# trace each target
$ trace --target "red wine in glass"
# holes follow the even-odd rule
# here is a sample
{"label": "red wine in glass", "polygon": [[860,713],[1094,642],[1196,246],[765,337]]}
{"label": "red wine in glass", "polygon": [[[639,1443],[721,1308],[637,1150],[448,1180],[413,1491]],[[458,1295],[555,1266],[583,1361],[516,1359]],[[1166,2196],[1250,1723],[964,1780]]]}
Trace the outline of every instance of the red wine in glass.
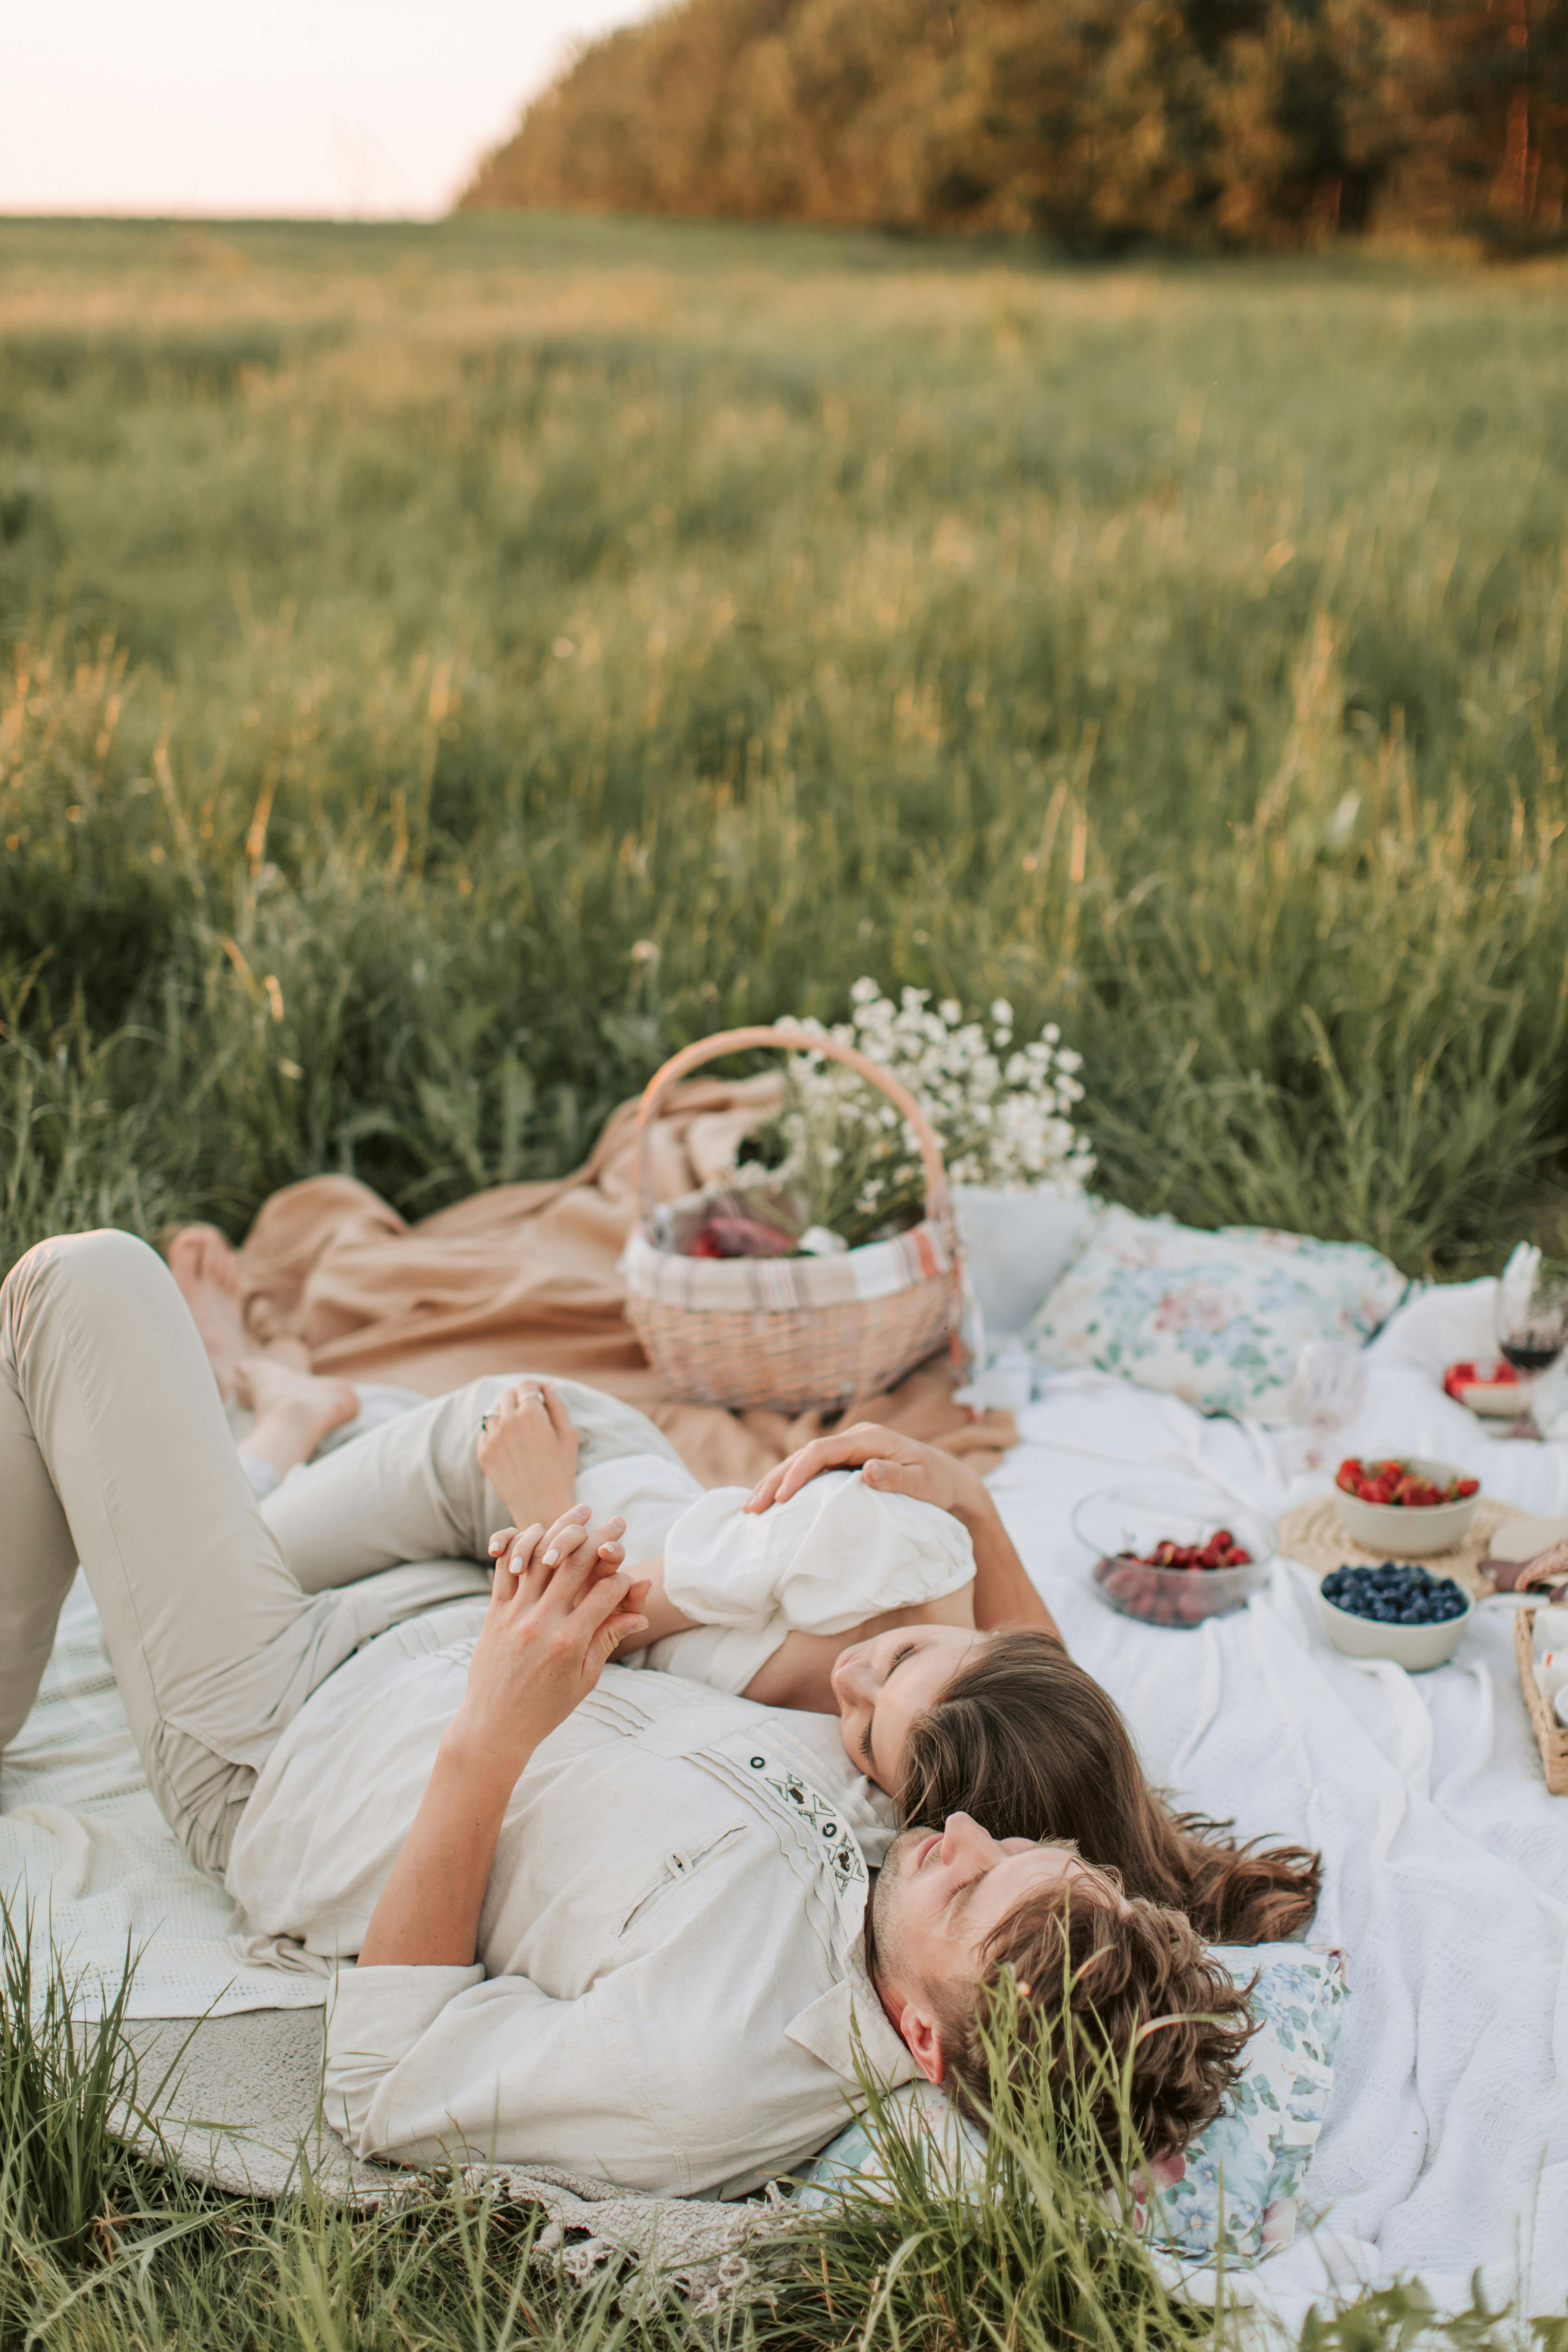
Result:
{"label": "red wine in glass", "polygon": [[1500,1342],[1500,1354],[1519,1373],[1533,1378],[1550,1369],[1562,1351],[1561,1346],[1504,1340]]}
{"label": "red wine in glass", "polygon": [[1521,1244],[1512,1254],[1497,1285],[1495,1326],[1500,1351],[1519,1375],[1519,1416],[1506,1433],[1518,1438],[1537,1438],[1542,1434],[1532,1413],[1533,1391],[1538,1378],[1555,1362],[1568,1341],[1568,1284],[1561,1269],[1548,1265],[1535,1247]]}

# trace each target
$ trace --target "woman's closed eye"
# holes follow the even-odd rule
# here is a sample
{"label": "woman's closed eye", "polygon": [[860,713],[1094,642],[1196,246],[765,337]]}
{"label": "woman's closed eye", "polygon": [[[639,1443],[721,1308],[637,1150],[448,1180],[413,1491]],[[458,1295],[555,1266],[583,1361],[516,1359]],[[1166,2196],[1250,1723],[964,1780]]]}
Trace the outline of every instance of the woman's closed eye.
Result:
{"label": "woman's closed eye", "polygon": [[[868,1773],[874,1776],[875,1767],[872,1745],[872,1731],[875,1719],[875,1707],[868,1712],[865,1728],[860,1740],[861,1752]],[[918,1645],[912,1643],[900,1646],[889,1664],[883,1686],[901,1664],[913,1654]]]}

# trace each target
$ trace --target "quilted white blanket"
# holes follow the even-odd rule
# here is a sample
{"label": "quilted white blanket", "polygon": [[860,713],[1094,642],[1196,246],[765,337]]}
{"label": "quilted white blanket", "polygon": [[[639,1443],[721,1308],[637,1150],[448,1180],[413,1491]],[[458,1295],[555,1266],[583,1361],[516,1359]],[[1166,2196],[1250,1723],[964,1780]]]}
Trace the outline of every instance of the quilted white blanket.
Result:
{"label": "quilted white blanket", "polygon": [[[1495,2299],[1519,2295],[1529,2312],[1563,2312],[1568,2285],[1568,1799],[1549,1797],[1517,1684],[1509,1600],[1482,1604],[1450,1665],[1413,1679],[1390,1664],[1350,1662],[1330,1646],[1318,1621],[1313,1578],[1283,1559],[1248,1610],[1192,1632],[1148,1628],[1109,1612],[1094,1594],[1068,1521],[1078,1497],[1153,1456],[1204,1469],[1276,1513],[1324,1485],[1323,1475],[1280,1477],[1291,1439],[1204,1420],[1178,1403],[1095,1377],[1066,1376],[1020,1417],[1026,1439],[992,1479],[1011,1531],[1074,1652],[1122,1706],[1151,1778],[1193,1806],[1323,1849],[1327,1887],[1310,1937],[1343,1948],[1350,1987],[1329,2114],[1302,2198],[1326,2222],[1258,2271],[1256,2291],[1293,2322],[1326,2284],[1420,2274],[1441,2309],[1463,2307],[1478,2267]],[[1399,1316],[1369,1351],[1365,1404],[1332,1443],[1332,1454],[1423,1452],[1464,1465],[1491,1494],[1533,1514],[1568,1511],[1568,1445],[1501,1442],[1440,1391],[1443,1365],[1492,1354],[1489,1283],[1425,1295]]]}
{"label": "quilted white blanket", "polygon": [[[1351,1984],[1332,2101],[1303,2200],[1327,2219],[1256,2274],[1265,2303],[1291,2323],[1325,2287],[1418,2273],[1442,2308],[1463,2305],[1478,2267],[1495,2298],[1521,2295],[1528,2311],[1562,2311],[1568,2297],[1568,1800],[1548,1797],[1513,1674],[1510,1601],[1484,1604],[1450,1665],[1414,1681],[1391,1665],[1352,1664],[1326,1643],[1308,1573],[1283,1560],[1247,1612],[1192,1632],[1147,1628],[1109,1612],[1094,1595],[1068,1522],[1078,1497],[1152,1460],[1198,1467],[1274,1512],[1323,1486],[1323,1473],[1286,1476],[1295,1433],[1247,1430],[1106,1379],[1062,1376],[1021,1417],[1025,1438],[992,1480],[1010,1528],[1076,1653],[1122,1705],[1152,1778],[1190,1804],[1325,1850],[1328,1885],[1312,1937],[1344,1948]],[[117,1979],[129,1938],[142,1950],[133,2011],[142,2017],[314,2004],[320,1980],[237,1965],[226,1947],[226,1899],[185,1866],[147,1795],[98,1642],[90,1601],[80,1589],[70,1604],[47,1690],[0,1780],[0,1888],[30,1887],[79,1962]],[[1568,1445],[1500,1443],[1439,1390],[1442,1365],[1490,1353],[1489,1284],[1429,1293],[1405,1309],[1369,1352],[1367,1400],[1331,1452],[1426,1452],[1466,1465],[1492,1494],[1531,1512],[1568,1511]]]}

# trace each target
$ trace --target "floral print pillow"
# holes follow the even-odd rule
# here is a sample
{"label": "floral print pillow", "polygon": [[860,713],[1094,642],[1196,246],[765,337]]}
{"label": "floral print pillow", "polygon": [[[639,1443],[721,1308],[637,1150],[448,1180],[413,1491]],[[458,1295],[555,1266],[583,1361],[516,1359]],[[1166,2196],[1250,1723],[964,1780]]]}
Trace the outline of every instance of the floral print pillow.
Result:
{"label": "floral print pillow", "polygon": [[1396,1266],[1370,1247],[1245,1226],[1205,1232],[1111,1207],[1095,1222],[1077,1256],[1047,1295],[1029,1330],[1028,1344],[1037,1361],[1049,1369],[1096,1369],[1176,1396],[1204,1411],[1284,1420],[1283,1395],[1304,1344],[1320,1339],[1365,1340],[1380,1327],[1411,1286]]}
{"label": "floral print pillow", "polygon": [[1250,2000],[1262,2022],[1248,2045],[1244,2069],[1222,2112],[1171,2166],[1161,2168],[1139,2221],[1150,2242],[1187,2261],[1208,2262],[1223,2245],[1227,2261],[1254,2261],[1282,2250],[1294,2238],[1300,2187],[1326,2113],[1346,1988],[1341,1954],[1300,1945],[1215,1946],[1210,1950],[1241,1981],[1258,1971]]}
{"label": "floral print pillow", "polygon": [[[1192,2141],[1183,2158],[1161,2167],[1134,2209],[1134,2225],[1153,2247],[1188,2262],[1206,2263],[1223,2247],[1228,2263],[1251,2263],[1281,2250],[1294,2236],[1300,2187],[1325,2116],[1346,1986],[1340,1953],[1297,1944],[1209,1948],[1240,1982],[1258,1977],[1250,1997],[1259,2025],[1247,2046],[1243,2072],[1219,2116]],[[938,2187],[984,2186],[984,2138],[936,2089],[919,2082],[904,2086],[883,2102],[888,2128],[924,2137],[930,2176]],[[806,2172],[795,2201],[805,2210],[821,2209],[849,2181],[872,2189],[886,2176],[876,2127],[860,2115],[825,2148]]]}

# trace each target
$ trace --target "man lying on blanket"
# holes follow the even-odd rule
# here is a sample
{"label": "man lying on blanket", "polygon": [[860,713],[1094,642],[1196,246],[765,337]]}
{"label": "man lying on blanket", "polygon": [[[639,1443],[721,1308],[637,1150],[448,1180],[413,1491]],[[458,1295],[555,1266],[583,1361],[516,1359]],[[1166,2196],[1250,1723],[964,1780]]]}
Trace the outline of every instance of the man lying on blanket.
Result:
{"label": "man lying on blanket", "polygon": [[[409,1472],[410,1564],[390,1569],[341,1524],[309,1525],[307,1473],[286,1558],[241,1472],[195,1329],[165,1268],[131,1237],[110,1232],[40,1244],[0,1291],[0,1747],[26,1717],[79,1559],[87,1572],[153,1793],[195,1863],[229,1884],[255,1932],[358,1960],[339,1971],[327,2023],[327,2112],[357,2150],[417,2163],[453,2154],[569,2165],[660,2194],[745,2192],[821,2147],[855,2097],[857,2044],[875,2075],[984,2084],[973,2023],[1004,1968],[1017,1977],[1023,2042],[1057,2029],[1068,1978],[1074,2021],[1126,2065],[1150,2154],[1171,2154],[1215,2110],[1246,2032],[1216,2002],[1216,1977],[1184,1916],[1136,1899],[1062,1845],[990,1838],[962,1812],[893,1840],[868,1906],[867,1845],[881,1828],[833,1722],[605,1662],[644,1622],[614,1525],[592,1529],[576,1509],[511,1544],[481,1609],[470,1598],[488,1537],[484,1478],[431,1439]],[[331,1885],[317,1866],[323,1845],[345,1859]]]}

